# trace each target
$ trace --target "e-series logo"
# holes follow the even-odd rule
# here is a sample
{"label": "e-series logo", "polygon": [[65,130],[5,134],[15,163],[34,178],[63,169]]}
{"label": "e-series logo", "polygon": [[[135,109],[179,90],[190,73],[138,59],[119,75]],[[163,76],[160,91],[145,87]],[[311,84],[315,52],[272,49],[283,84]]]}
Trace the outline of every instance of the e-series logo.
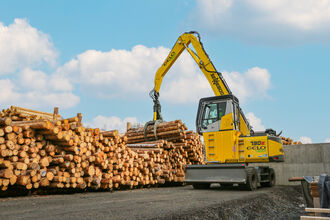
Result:
{"label": "e-series logo", "polygon": [[263,141],[251,141],[252,146],[249,146],[248,145],[247,150],[253,150],[257,152],[265,152],[266,150],[265,142]]}
{"label": "e-series logo", "polygon": [[251,144],[254,145],[265,145],[265,142],[263,141],[251,141]]}
{"label": "e-series logo", "polygon": [[176,54],[174,50],[168,57],[164,63],[163,66],[166,66],[168,63],[169,62],[173,59],[175,59],[173,58],[177,55]]}

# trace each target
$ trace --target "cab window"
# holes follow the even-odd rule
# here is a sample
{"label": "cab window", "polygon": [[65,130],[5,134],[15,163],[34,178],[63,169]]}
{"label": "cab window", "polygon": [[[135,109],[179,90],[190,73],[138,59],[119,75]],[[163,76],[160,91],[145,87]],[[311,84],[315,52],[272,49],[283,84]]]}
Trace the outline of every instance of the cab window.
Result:
{"label": "cab window", "polygon": [[207,104],[205,107],[204,115],[203,118],[202,125],[204,128],[213,123],[219,120],[221,120],[221,117],[225,115],[226,106],[226,102],[221,102],[223,103],[215,103]]}

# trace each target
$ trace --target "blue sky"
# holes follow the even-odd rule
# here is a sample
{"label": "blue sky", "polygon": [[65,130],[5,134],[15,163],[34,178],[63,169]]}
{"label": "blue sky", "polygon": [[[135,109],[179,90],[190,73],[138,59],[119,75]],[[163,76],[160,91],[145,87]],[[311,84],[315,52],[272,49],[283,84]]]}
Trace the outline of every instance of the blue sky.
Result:
{"label": "blue sky", "polygon": [[[11,105],[23,106],[51,112],[54,106],[60,106],[60,112],[65,118],[80,112],[84,113],[84,121],[93,126],[123,129],[126,121],[145,122],[152,118],[152,102],[148,95],[153,86],[154,74],[180,34],[186,31],[195,30],[201,34],[203,44],[213,62],[219,71],[223,72],[233,91],[240,99],[242,109],[248,116],[256,130],[271,127],[296,140],[301,139],[306,142],[323,142],[330,139],[330,133],[328,129],[330,106],[328,99],[330,76],[330,3],[304,0],[294,0],[289,3],[283,0],[260,1],[252,0],[237,1],[223,0],[195,1],[97,1],[0,1],[0,23],[0,105],[5,108]],[[190,129],[195,129],[195,121],[198,99],[212,94],[211,89],[188,54],[183,54],[164,79],[161,91],[161,99],[163,115],[166,120],[183,119]]]}

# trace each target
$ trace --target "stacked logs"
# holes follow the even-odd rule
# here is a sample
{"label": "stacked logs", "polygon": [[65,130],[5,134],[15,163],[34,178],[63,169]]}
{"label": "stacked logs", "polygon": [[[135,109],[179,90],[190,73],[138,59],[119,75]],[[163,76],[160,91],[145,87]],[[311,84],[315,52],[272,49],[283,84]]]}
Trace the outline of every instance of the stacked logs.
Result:
{"label": "stacked logs", "polygon": [[15,106],[11,106],[11,107],[7,109],[3,109],[0,113],[0,118],[9,117],[13,121],[19,121],[36,120],[40,119],[57,120],[60,118],[60,115],[58,115],[58,108],[54,108],[54,114],[28,109]]}
{"label": "stacked logs", "polygon": [[176,146],[181,146],[183,147],[186,154],[187,162],[187,164],[203,164],[204,160],[203,146],[203,142],[201,140],[201,136],[196,133],[192,131],[187,131],[186,134],[186,139],[180,142],[180,141],[175,143]]}
{"label": "stacked logs", "polygon": [[[162,139],[170,141],[183,141],[186,137],[186,133],[184,132],[188,129],[187,128],[181,121],[182,120],[177,120],[175,121],[165,122],[158,124],[156,124],[156,132],[153,130],[155,130],[153,124],[152,126],[148,126],[146,133],[146,138],[149,140],[153,140]],[[140,143],[145,141],[144,128],[138,128],[134,129],[130,128],[132,129],[128,129],[127,133],[128,141],[129,144],[134,143]]]}
{"label": "stacked logs", "polygon": [[[154,141],[159,139],[161,140],[165,140],[174,144],[172,150],[175,149],[177,153],[173,153],[174,155],[184,159],[184,164],[202,164],[204,160],[203,149],[203,144],[201,140],[199,135],[192,131],[188,131],[186,126],[180,119],[175,121],[165,122],[158,124],[155,126],[149,126],[146,131],[146,135],[143,128],[129,129],[126,134],[127,136],[129,145],[138,143],[141,144],[146,144],[145,139],[145,135],[149,141]],[[179,162],[177,166],[182,166]],[[175,164],[174,158],[173,163]]]}
{"label": "stacked logs", "polygon": [[286,137],[281,136],[280,138],[282,139],[283,145],[291,145],[302,144],[302,142],[298,141],[294,141],[293,139]]}
{"label": "stacked logs", "polygon": [[46,168],[49,164],[49,159],[43,147],[47,144],[42,135],[37,135],[32,128],[35,127],[39,127],[35,124],[31,124],[31,127],[24,124],[23,126],[17,126],[10,117],[6,117],[1,119],[0,128],[0,168],[1,166],[0,175],[0,186],[3,191],[7,190],[9,184],[12,185],[16,184],[25,186],[26,189],[39,188],[40,183],[43,179],[47,179],[51,180],[53,178],[52,174],[48,173]]}
{"label": "stacked logs", "polygon": [[150,173],[150,180],[157,180],[157,182],[162,183],[174,181],[175,182],[184,182],[184,167],[186,163],[185,159],[181,153],[180,148],[176,147],[173,143],[163,140],[159,140],[157,141],[153,141],[134,144],[128,144],[127,146],[141,157],[143,157],[146,162],[146,167],[147,169],[142,172]]}
{"label": "stacked logs", "polygon": [[101,132],[99,129],[85,128],[81,122],[82,114],[72,118],[62,119],[55,107],[54,114],[46,113],[12,106],[11,108],[4,110],[0,113],[0,186],[3,192],[10,187],[22,188],[27,190],[38,189],[116,189],[124,187],[134,188],[133,187],[167,183],[172,182],[184,182],[184,165],[201,162],[203,158],[199,135],[187,130],[184,124],[180,121],[169,122],[158,126],[162,140],[153,140],[152,129],[148,129],[149,142],[141,141],[140,132],[135,133],[139,135],[132,136],[135,130],[129,130],[127,134],[121,136],[117,130]]}

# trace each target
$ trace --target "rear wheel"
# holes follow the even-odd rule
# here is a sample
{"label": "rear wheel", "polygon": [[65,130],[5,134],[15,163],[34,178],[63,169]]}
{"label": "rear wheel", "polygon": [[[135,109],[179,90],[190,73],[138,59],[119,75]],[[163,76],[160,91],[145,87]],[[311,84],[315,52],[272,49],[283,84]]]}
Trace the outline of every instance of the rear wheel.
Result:
{"label": "rear wheel", "polygon": [[208,189],[210,187],[210,183],[194,183],[193,186],[194,189]]}
{"label": "rear wheel", "polygon": [[269,168],[269,182],[260,183],[262,184],[260,185],[267,187],[271,187],[275,185],[276,181],[275,173],[273,168]]}
{"label": "rear wheel", "polygon": [[253,167],[252,169],[248,169],[246,170],[247,174],[247,180],[245,186],[246,189],[250,191],[252,191],[256,190],[258,185],[257,174],[256,170]]}

